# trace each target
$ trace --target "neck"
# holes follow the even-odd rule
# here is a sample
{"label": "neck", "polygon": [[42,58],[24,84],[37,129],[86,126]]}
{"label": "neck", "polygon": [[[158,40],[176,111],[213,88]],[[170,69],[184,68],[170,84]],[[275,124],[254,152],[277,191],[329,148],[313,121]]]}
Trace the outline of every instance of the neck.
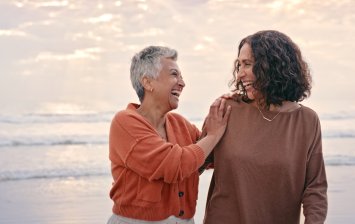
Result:
{"label": "neck", "polygon": [[165,126],[165,117],[166,113],[161,112],[158,108],[151,106],[147,106],[143,104],[138,108],[137,107],[137,112],[145,118],[152,126],[158,130],[163,127]]}

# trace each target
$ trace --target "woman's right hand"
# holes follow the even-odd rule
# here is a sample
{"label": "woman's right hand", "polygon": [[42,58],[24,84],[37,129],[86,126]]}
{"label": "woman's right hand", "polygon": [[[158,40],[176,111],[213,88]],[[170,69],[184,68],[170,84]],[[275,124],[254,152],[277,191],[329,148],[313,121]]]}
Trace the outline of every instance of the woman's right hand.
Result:
{"label": "woman's right hand", "polygon": [[209,113],[206,118],[205,121],[204,127],[207,135],[211,135],[215,136],[218,140],[217,139],[217,143],[219,140],[223,135],[227,126],[228,119],[230,115],[231,109],[231,105],[226,108],[226,100],[227,99],[219,97],[221,98],[216,99],[210,107]]}
{"label": "woman's right hand", "polygon": [[226,99],[222,98],[217,98],[210,107],[209,113],[206,118],[204,124],[204,131],[206,134],[197,144],[204,150],[206,158],[208,155],[216,145],[219,141],[223,135],[226,129],[228,120],[231,110],[231,106],[226,106]]}

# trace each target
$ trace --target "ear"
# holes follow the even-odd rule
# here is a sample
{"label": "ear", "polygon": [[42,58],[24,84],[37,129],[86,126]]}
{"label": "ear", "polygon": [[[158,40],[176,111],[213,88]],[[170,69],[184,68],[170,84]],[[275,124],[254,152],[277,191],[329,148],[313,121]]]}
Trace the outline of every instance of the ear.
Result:
{"label": "ear", "polygon": [[144,88],[146,92],[152,91],[153,88],[152,83],[152,78],[144,75],[141,80],[141,83]]}

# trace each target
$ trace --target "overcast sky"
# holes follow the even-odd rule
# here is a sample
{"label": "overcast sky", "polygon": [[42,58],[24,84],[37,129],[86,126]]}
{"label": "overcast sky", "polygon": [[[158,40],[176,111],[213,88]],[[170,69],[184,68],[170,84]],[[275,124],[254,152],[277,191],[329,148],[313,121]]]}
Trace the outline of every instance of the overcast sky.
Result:
{"label": "overcast sky", "polygon": [[185,79],[186,86],[181,97],[178,111],[189,118],[204,117],[211,102],[217,97],[229,91],[228,82],[231,78],[233,62],[236,56],[238,43],[242,38],[259,30],[276,29],[289,35],[299,46],[311,68],[314,81],[314,86],[311,98],[303,103],[320,112],[355,111],[355,42],[355,2],[351,0],[209,0],[124,0],[120,1],[98,0],[68,0],[64,1],[36,0],[0,0],[0,97],[1,113],[26,113],[30,112],[53,113],[118,110],[124,108],[128,102],[138,101],[129,79],[130,60],[134,53],[149,45],[164,45],[177,49],[179,53],[178,63]]}

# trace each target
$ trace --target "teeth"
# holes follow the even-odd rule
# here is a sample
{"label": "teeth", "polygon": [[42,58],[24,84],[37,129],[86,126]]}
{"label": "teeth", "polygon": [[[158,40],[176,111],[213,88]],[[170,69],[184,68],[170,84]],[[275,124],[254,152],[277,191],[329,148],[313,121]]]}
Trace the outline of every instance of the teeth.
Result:
{"label": "teeth", "polygon": [[181,93],[181,92],[177,90],[173,90],[172,93],[174,95],[179,97]]}
{"label": "teeth", "polygon": [[244,87],[244,88],[249,86],[253,85],[253,82],[249,81],[245,81],[247,82],[242,82]]}

